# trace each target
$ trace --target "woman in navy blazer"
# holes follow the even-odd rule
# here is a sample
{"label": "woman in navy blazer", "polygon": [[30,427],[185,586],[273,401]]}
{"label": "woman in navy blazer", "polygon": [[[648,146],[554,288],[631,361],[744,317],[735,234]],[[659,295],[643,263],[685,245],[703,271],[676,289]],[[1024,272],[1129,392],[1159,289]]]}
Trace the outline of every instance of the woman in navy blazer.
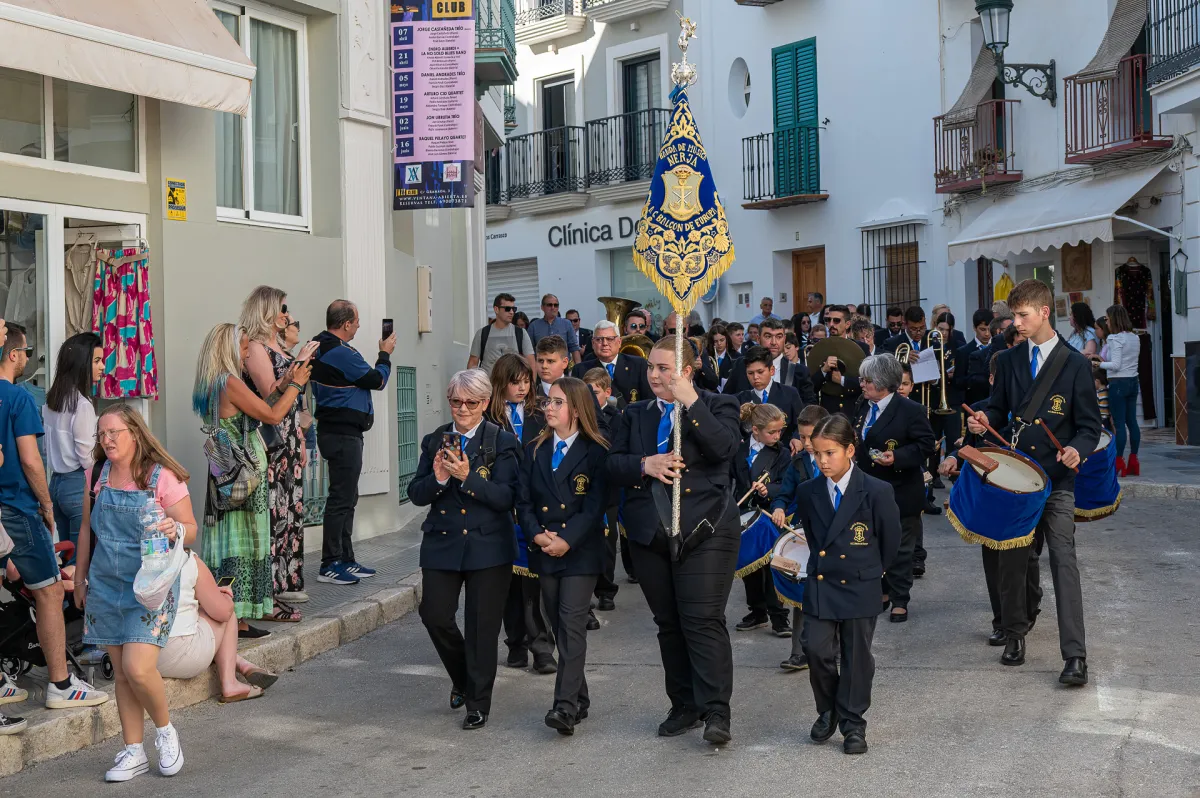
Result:
{"label": "woman in navy blazer", "polygon": [[[487,373],[477,368],[456,373],[449,382],[447,394],[454,422],[437,428],[422,440],[420,462],[407,492],[414,506],[431,507],[424,522],[420,556],[423,580],[419,614],[452,681],[450,708],[468,707],[462,728],[472,730],[486,725],[497,666],[497,641],[517,547],[512,519],[519,483],[519,449],[516,437],[484,419],[492,391]],[[463,585],[466,593],[464,609],[466,639],[459,629],[455,618]]]}
{"label": "woman in navy blazer", "polygon": [[587,716],[590,700],[584,675],[588,612],[593,591],[606,564],[607,552],[604,537],[604,518],[608,496],[605,464],[609,445],[599,430],[592,391],[581,379],[565,377],[555,382],[542,404],[547,426],[534,442],[528,445],[522,462],[517,512],[530,546],[530,568],[538,577],[541,593],[557,643],[559,659],[553,706],[545,718],[546,725],[565,735],[573,735],[575,725]]}

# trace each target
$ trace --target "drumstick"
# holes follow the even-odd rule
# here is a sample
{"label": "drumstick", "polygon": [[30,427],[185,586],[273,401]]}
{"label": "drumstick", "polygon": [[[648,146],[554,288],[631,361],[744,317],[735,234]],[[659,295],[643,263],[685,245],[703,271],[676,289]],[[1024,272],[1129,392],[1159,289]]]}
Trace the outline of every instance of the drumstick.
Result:
{"label": "drumstick", "polygon": [[[1008,441],[992,428],[988,422],[984,421],[982,423],[986,430],[990,433],[1007,447],[1010,449],[1015,448]],[[970,406],[963,402],[962,406],[969,418],[975,418],[975,411]]]}
{"label": "drumstick", "polygon": [[769,471],[761,475],[760,478],[753,483],[751,488],[736,504],[740,507],[755,491],[757,486],[764,484],[763,480],[769,476]]}
{"label": "drumstick", "polygon": [[[1044,431],[1060,454],[1066,453],[1065,452],[1064,448],[1042,419],[1038,418],[1035,422],[1037,425],[1041,426]],[[1079,469],[1075,467],[1071,470],[1077,474]]]}

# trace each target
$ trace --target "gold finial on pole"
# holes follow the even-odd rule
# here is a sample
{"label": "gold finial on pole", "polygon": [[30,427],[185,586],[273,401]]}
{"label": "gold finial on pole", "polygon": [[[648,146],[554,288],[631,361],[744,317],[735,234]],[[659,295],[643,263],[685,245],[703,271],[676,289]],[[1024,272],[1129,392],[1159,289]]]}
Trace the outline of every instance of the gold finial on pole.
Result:
{"label": "gold finial on pole", "polygon": [[681,29],[677,42],[682,55],[681,61],[677,63],[672,63],[671,77],[674,84],[680,86],[689,86],[695,83],[697,76],[695,64],[688,62],[687,55],[690,39],[697,37],[695,23],[689,18],[683,16],[677,11]]}

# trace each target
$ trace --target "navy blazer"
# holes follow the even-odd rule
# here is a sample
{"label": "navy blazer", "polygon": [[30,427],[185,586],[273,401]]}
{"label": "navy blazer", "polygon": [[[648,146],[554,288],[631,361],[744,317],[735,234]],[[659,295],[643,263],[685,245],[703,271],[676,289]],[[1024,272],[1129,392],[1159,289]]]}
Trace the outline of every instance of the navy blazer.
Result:
{"label": "navy blazer", "polygon": [[[787,448],[796,433],[798,416],[805,405],[797,390],[790,386],[773,382],[768,390],[768,404],[774,405],[782,411],[786,417],[785,424],[780,440],[780,445]],[[739,393],[737,399],[742,403],[762,404],[761,393],[753,389],[748,389]]]}
{"label": "navy blazer", "polygon": [[[545,427],[545,417],[540,411],[526,412],[523,423],[521,437],[519,443],[518,456],[522,453],[525,446],[533,441]],[[515,431],[508,415],[507,402],[502,409],[503,421],[501,428],[515,435]]]}
{"label": "navy blazer", "polygon": [[[804,404],[816,404],[817,400],[810,373],[803,360],[794,364],[782,357],[778,382],[780,384],[792,387],[798,391]],[[746,375],[746,365],[744,357],[740,357],[731,365],[727,382],[721,393],[735,396],[745,390],[750,390],[751,386]]]}
{"label": "navy blazer", "polygon": [[806,482],[820,476],[820,471],[810,461],[806,450],[792,458],[789,467],[785,470],[779,494],[774,497],[770,508],[772,512],[777,509],[781,509],[786,512],[796,500],[799,487]]}
{"label": "navy blazer", "polygon": [[[535,574],[559,577],[597,575],[604,571],[607,551],[604,539],[604,516],[609,492],[605,464],[608,449],[580,433],[568,450],[558,469],[552,469],[554,439],[552,434],[535,449],[533,443],[526,447],[522,464],[517,506],[518,518],[528,545],[530,569]],[[556,532],[571,548],[562,558],[545,555],[531,540],[544,529]]]}
{"label": "navy blazer", "polygon": [[[894,393],[888,404],[864,438],[862,432],[870,411],[871,404],[863,401],[854,423],[862,444],[856,451],[856,463],[869,475],[888,483],[894,488],[895,496],[902,517],[918,516],[924,508],[926,498],[924,480],[925,465],[937,444],[923,405]],[[878,465],[871,459],[868,451],[873,448],[883,452],[892,451],[895,458],[893,466]]]}
{"label": "navy blazer", "polygon": [[764,498],[755,491],[742,507],[742,513],[754,508],[769,510],[773,501],[782,491],[785,472],[791,467],[790,456],[786,446],[781,443],[774,446],[764,446],[755,458],[752,466],[748,465],[750,442],[749,437],[742,443],[732,463],[732,471],[734,479],[734,499],[739,500],[750,490],[753,483],[761,478],[765,471],[769,474],[765,485],[769,494]]}
{"label": "navy blazer", "polygon": [[954,373],[951,379],[952,390],[948,392],[950,406],[957,410],[963,402],[973,404],[981,399],[986,398],[991,389],[987,380],[988,373],[984,371],[982,383],[977,375],[973,375],[971,369],[971,355],[980,348],[974,337],[970,342],[954,351]]}
{"label": "navy blazer", "polygon": [[829,377],[819,368],[812,373],[812,383],[819,400],[820,405],[832,414],[840,413],[848,418],[852,418],[858,405],[862,398],[861,384],[858,377],[843,374],[842,391],[840,396],[835,394],[822,392],[822,388],[825,382]]}
{"label": "navy blazer", "polygon": [[[736,498],[730,498],[725,516],[719,517],[720,509],[732,492],[731,460],[735,457],[741,442],[739,405],[734,397],[699,390],[699,399],[681,414],[682,454],[685,464],[682,480],[683,493],[681,531],[688,535],[704,518],[720,530],[725,523],[736,534],[737,523]],[[629,539],[644,545],[650,545],[661,523],[650,489],[656,479],[642,474],[642,458],[657,454],[660,413],[657,399],[630,404],[621,416],[608,458],[608,472],[612,483],[625,488],[624,525]]]}
{"label": "navy blazer", "polygon": [[828,480],[823,477],[803,483],[797,491],[796,519],[802,527],[810,549],[803,607],[804,614],[827,620],[844,620],[877,616],[881,612],[882,600],[881,578],[894,559],[900,544],[901,534],[900,514],[888,484],[865,474],[855,467],[836,513],[830,500]]}
{"label": "navy blazer", "polygon": [[471,470],[464,482],[451,477],[445,486],[439,485],[433,471],[433,461],[442,444],[442,433],[453,426],[441,426],[424,438],[421,445],[421,458],[408,490],[409,499],[417,507],[431,507],[422,527],[423,535],[420,553],[420,567],[447,571],[473,571],[513,562],[517,549],[513,518],[519,483],[519,452],[517,440],[512,433],[502,430],[497,435],[495,459],[490,469],[484,468],[482,440],[485,429],[481,424],[467,444],[466,450]]}
{"label": "navy blazer", "polygon": [[[622,406],[626,404],[654,397],[648,381],[646,359],[637,356],[620,353],[614,362],[614,371],[612,379],[613,395],[618,397],[619,402]],[[607,368],[596,358],[591,358],[575,366],[573,376],[582,379],[587,372],[594,368]]]}
{"label": "navy blazer", "polygon": [[[1059,346],[1067,347],[1067,361],[1052,385],[1041,407],[1032,409],[1022,420],[1031,424],[1017,435],[1017,448],[1039,463],[1051,480],[1053,490],[1074,491],[1075,474],[1057,461],[1057,450],[1043,429],[1031,423],[1039,417],[1063,446],[1074,447],[1084,460],[1093,453],[1099,440],[1102,424],[1090,363],[1083,355],[1070,348],[1060,334],[1055,349]],[[987,411],[991,427],[998,429],[1008,423],[1009,413],[1020,414],[1036,383],[1030,376],[1030,341],[1021,344],[1001,353],[997,365],[997,372]],[[1044,361],[1038,376],[1039,383],[1046,374]]]}

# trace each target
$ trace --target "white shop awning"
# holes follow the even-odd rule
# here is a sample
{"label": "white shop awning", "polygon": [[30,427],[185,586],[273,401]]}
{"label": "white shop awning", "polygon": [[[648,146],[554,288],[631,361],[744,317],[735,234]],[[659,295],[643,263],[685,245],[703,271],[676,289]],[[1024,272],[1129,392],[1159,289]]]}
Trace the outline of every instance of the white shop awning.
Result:
{"label": "white shop awning", "polygon": [[948,243],[950,262],[973,260],[980,257],[1002,259],[1010,253],[1016,254],[1099,240],[1109,242],[1113,241],[1113,221],[1123,221],[1172,238],[1176,236],[1132,219],[1118,215],[1118,211],[1167,168],[1167,164],[1159,164],[1148,168],[1061,185],[1043,190],[1016,194],[999,199],[963,230],[959,238]]}
{"label": "white shop awning", "polygon": [[205,0],[0,0],[0,66],[188,105],[245,115],[248,107],[255,66],[221,24]]}

